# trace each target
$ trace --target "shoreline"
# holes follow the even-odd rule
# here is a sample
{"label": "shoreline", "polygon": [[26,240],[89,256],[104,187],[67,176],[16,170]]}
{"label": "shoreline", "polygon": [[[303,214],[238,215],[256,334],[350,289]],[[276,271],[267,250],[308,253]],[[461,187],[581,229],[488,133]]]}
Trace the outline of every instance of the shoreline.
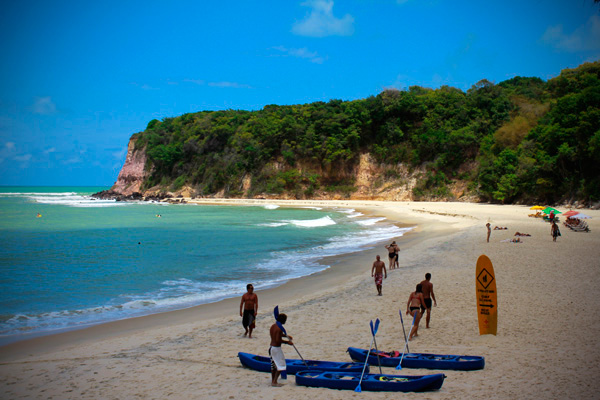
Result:
{"label": "shoreline", "polygon": [[[253,339],[244,338],[239,315],[239,299],[229,299],[216,303],[69,332],[0,348],[1,392],[4,398],[34,397],[85,398],[196,398],[234,398],[251,397],[271,399],[282,396],[307,400],[325,396],[331,399],[345,399],[353,393],[296,386],[291,376],[280,389],[269,387],[269,375],[242,368],[236,356],[238,351],[264,355],[269,345],[268,328],[273,321],[271,308],[276,304],[290,317],[286,326],[305,359],[350,361],[345,351],[348,346],[367,347],[371,339],[368,320],[381,319],[377,340],[380,350],[401,349],[404,344],[397,310],[403,311],[409,294],[427,271],[431,273],[438,305],[432,309],[431,330],[421,325],[418,337],[410,342],[410,351],[444,354],[472,354],[486,357],[486,369],[472,372],[444,371],[447,378],[441,390],[426,394],[431,399],[478,398],[593,398],[600,389],[600,341],[596,334],[600,326],[596,311],[600,305],[600,278],[596,272],[600,255],[600,210],[584,210],[595,219],[587,220],[592,232],[572,232],[561,225],[562,236],[555,244],[550,237],[548,223],[527,216],[531,211],[525,206],[454,203],[428,203],[340,201],[326,203],[329,207],[340,204],[405,223],[417,222],[419,227],[396,240],[400,246],[400,269],[390,271],[383,285],[383,297],[378,297],[369,271],[375,254],[380,253],[388,266],[383,247],[335,258],[332,268],[259,293],[259,313]],[[498,289],[498,335],[478,335],[473,271],[479,254],[486,254],[494,264]],[[489,244],[485,239],[485,222],[510,228],[505,231],[493,231]],[[503,242],[517,231],[532,234],[519,244]],[[437,371],[385,369],[384,373],[420,375]],[[385,393],[368,393],[371,399],[385,399],[390,395]],[[287,358],[297,358],[292,348],[284,347]]]}
{"label": "shoreline", "polygon": [[[0,362],[6,359],[23,353],[24,347],[29,352],[44,351],[51,348],[58,348],[75,343],[85,343],[90,336],[114,337],[124,333],[129,333],[155,327],[184,323],[192,318],[204,320],[217,318],[236,309],[240,296],[236,296],[189,307],[99,323],[81,327],[59,329],[55,332],[33,332],[20,338],[8,337],[7,342],[0,344]],[[356,252],[324,257],[318,262],[330,267],[310,275],[292,279],[280,285],[255,292],[260,295],[261,305],[264,297],[272,310],[274,302],[291,301],[301,295],[302,287],[309,286],[314,289],[321,290],[329,287],[332,282],[346,281],[356,276],[363,268],[340,268],[339,264],[345,260],[357,257],[363,258],[365,253],[369,254],[375,251],[373,247]],[[310,201],[295,203],[289,200],[280,200],[268,203],[293,208],[299,208],[308,206],[329,208],[344,207],[359,207],[355,210],[377,217],[382,215],[375,212],[372,205],[361,204],[360,206],[342,201],[337,205],[322,201]],[[220,199],[207,201],[201,200],[188,199],[190,204],[225,205],[237,206],[242,205],[264,205],[260,199],[255,202],[242,202],[237,199]],[[400,243],[415,240],[405,238],[415,233],[414,229],[404,235],[390,239]],[[395,225],[404,228],[415,225],[399,220]],[[367,272],[369,266],[368,261],[363,269]],[[349,263],[351,267],[358,263]]]}

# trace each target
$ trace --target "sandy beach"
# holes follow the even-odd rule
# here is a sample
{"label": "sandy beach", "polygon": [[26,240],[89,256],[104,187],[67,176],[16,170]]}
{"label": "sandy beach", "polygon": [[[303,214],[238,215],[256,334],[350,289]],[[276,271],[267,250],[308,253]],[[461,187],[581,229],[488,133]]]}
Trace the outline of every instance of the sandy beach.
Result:
{"label": "sandy beach", "polygon": [[[437,304],[432,311],[430,330],[422,322],[418,337],[409,343],[411,352],[478,355],[486,357],[485,370],[465,372],[445,371],[446,379],[441,391],[401,394],[404,398],[435,399],[592,399],[600,394],[600,319],[597,312],[600,305],[600,210],[582,210],[594,218],[587,221],[592,232],[574,232],[560,224],[562,235],[553,243],[548,222],[527,216],[533,212],[527,206],[456,203],[387,202],[367,201],[334,201],[210,200],[214,204],[272,203],[287,206],[351,207],[416,229],[400,238],[400,268],[390,271],[383,285],[383,296],[379,297],[369,271],[377,253],[387,263],[387,251],[384,246],[324,261],[332,267],[321,273],[295,280],[272,290],[258,291],[259,311],[254,339],[243,338],[238,298],[189,309],[110,323],[84,329],[17,342],[0,348],[0,395],[1,399],[303,399],[390,398],[390,393],[340,391],[296,386],[293,375],[279,388],[270,388],[270,375],[243,368],[237,357],[238,351],[267,355],[273,306],[278,305],[288,316],[287,329],[304,358],[348,362],[347,346],[367,348],[371,342],[369,320],[381,319],[377,340],[379,350],[402,350],[404,340],[398,310],[405,310],[408,297],[427,272],[431,272]],[[479,336],[475,292],[475,263],[481,254],[487,255],[494,265],[498,292],[498,334]],[[384,369],[388,374],[422,375],[439,371]],[[509,229],[492,231],[490,242],[486,243],[486,222]],[[517,231],[530,234],[519,243],[506,242]],[[298,358],[292,346],[283,347],[287,358]]]}

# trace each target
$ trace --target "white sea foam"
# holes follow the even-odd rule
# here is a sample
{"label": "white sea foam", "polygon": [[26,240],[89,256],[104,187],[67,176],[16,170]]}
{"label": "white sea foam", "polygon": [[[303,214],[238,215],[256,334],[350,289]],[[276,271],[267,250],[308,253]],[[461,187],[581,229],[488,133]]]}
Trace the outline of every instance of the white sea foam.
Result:
{"label": "white sea foam", "polygon": [[308,220],[290,220],[284,221],[296,226],[301,227],[308,228],[321,227],[331,225],[335,225],[336,223],[331,217],[327,216],[318,219]]}
{"label": "white sea foam", "polygon": [[258,224],[258,226],[271,227],[278,227],[288,225],[290,224],[287,222],[274,222],[272,223],[266,223]]}
{"label": "white sea foam", "polygon": [[365,215],[359,212],[357,212],[355,213],[350,214],[349,213],[348,218],[354,218],[359,217]]}
{"label": "white sea foam", "polygon": [[271,210],[279,208],[280,206],[273,204],[268,204],[263,206],[265,207],[263,208]]}
{"label": "white sea foam", "polygon": [[375,218],[360,220],[354,221],[358,224],[365,226],[370,226],[382,221],[386,219],[387,218],[382,217],[380,218]]}
{"label": "white sea foam", "polygon": [[110,200],[96,199],[89,196],[85,196],[74,193],[33,193],[31,194],[25,194],[25,197],[32,201],[40,204],[59,205],[74,207],[83,207],[87,208],[94,207],[107,207],[124,206],[134,204],[131,202],[118,202],[115,200]]}

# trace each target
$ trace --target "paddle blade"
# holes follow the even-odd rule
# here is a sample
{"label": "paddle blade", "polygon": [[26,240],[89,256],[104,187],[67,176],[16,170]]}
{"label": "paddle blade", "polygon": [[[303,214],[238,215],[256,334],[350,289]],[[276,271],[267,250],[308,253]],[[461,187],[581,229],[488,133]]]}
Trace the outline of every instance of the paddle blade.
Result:
{"label": "paddle blade", "polygon": [[399,309],[399,313],[401,320],[402,324],[403,322],[402,309]]}
{"label": "paddle blade", "polygon": [[401,370],[402,368],[400,364],[400,362],[397,367],[396,365],[396,370]]}
{"label": "paddle blade", "polygon": [[375,336],[378,330],[379,324],[380,324],[380,320],[378,319],[376,319],[373,335],[374,336]]}
{"label": "paddle blade", "polygon": [[371,319],[370,323],[370,327],[372,335],[373,336],[375,335],[373,322]]}
{"label": "paddle blade", "polygon": [[362,391],[361,388],[360,384],[355,388],[355,392],[361,393],[360,392]]}
{"label": "paddle blade", "polygon": [[275,306],[274,311],[274,316],[276,320],[278,319],[279,315],[279,310],[278,306],[279,305]]}

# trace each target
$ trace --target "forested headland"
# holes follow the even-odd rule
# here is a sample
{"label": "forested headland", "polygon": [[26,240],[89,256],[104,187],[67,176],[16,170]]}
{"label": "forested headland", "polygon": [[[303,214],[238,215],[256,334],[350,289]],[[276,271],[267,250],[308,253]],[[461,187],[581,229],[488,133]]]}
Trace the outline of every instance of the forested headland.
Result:
{"label": "forested headland", "polygon": [[183,187],[189,188],[195,196],[321,198],[334,195],[340,198],[351,198],[358,189],[356,171],[365,154],[377,170],[377,178],[370,181],[369,194],[373,198],[393,186],[407,187],[413,200],[457,200],[464,197],[471,200],[507,203],[524,202],[549,204],[578,201],[588,204],[600,201],[600,61],[561,71],[561,75],[547,81],[534,77],[517,77],[495,84],[484,79],[465,91],[447,85],[435,90],[416,86],[403,90],[390,89],[369,98],[351,101],[336,100],[295,105],[268,105],[257,111],[228,110],[224,111],[203,111],[149,122],[146,130],[132,136],[136,149],[146,151],[146,173],[141,189],[175,192]]}

